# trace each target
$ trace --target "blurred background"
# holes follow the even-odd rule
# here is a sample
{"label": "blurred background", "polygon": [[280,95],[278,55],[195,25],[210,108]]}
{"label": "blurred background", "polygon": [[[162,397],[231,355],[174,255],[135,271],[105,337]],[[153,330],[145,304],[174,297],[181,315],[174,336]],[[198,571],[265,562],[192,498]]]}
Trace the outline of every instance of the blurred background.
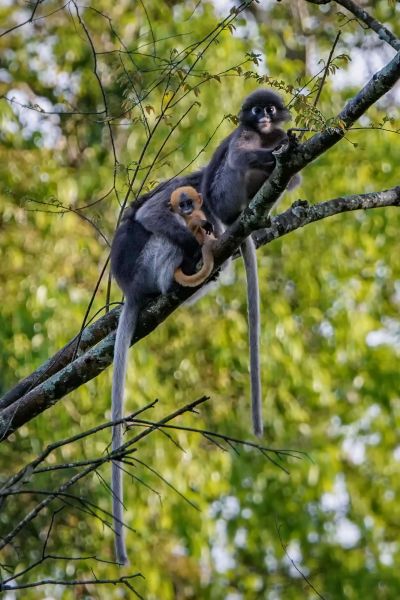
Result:
{"label": "blurred background", "polygon": [[[391,59],[395,52],[333,3],[317,7],[302,0],[237,5],[229,1],[99,1],[91,5],[52,1],[32,3],[0,1],[0,139],[0,252],[1,260],[0,393],[4,393],[66,343],[78,331],[107,255],[121,205],[130,188],[129,201],[161,180],[205,164],[222,138],[232,130],[243,98],[260,85],[272,86],[291,104],[293,126],[322,130],[374,73]],[[392,599],[400,596],[400,496],[399,382],[400,336],[400,212],[396,207],[340,215],[308,226],[258,251],[262,306],[262,374],[266,446],[305,452],[298,458],[273,457],[284,470],[254,448],[222,449],[200,435],[183,431],[148,436],[134,456],[140,460],[125,479],[128,524],[137,531],[126,534],[131,563],[122,573],[141,572],[145,578],[131,582],[146,599],[355,599],[363,598]],[[251,440],[245,281],[241,262],[235,261],[234,269],[218,288],[193,306],[180,308],[157,330],[134,347],[130,355],[126,409],[131,412],[158,397],[159,402],[148,417],[155,420],[204,394],[211,398],[196,414],[186,415],[176,423]],[[75,499],[57,499],[4,550],[1,578],[40,563],[17,580],[111,578],[121,575],[113,560],[112,530],[85,508],[87,501],[109,512],[111,503],[108,466],[73,488]],[[279,212],[299,198],[315,203],[338,196],[386,189],[399,183],[399,87],[370,109],[343,141],[303,171],[301,186],[284,197]],[[93,427],[110,418],[110,368],[20,429],[1,445],[1,478],[9,476],[53,442]],[[126,587],[49,585],[6,594],[6,598],[116,598],[135,597]],[[54,452],[48,464],[84,461],[104,454],[110,439],[108,430]],[[1,536],[41,499],[37,494],[24,494],[9,498],[0,513]],[[386,0],[361,4],[400,36],[399,4]],[[41,474],[29,488],[49,490],[63,481],[64,471]],[[321,77],[338,31],[342,30],[317,106],[313,107]],[[104,276],[90,314],[95,315],[107,302],[107,280]],[[47,552],[60,558],[40,560],[52,516]],[[111,300],[118,302],[122,295],[113,283]]]}

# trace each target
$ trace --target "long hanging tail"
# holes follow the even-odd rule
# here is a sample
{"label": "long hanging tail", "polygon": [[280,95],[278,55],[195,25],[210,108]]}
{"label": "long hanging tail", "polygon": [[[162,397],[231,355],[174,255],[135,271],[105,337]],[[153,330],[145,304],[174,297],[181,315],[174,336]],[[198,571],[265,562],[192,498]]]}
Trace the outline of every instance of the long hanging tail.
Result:
{"label": "long hanging tail", "polygon": [[[138,310],[136,302],[130,301],[126,301],[121,312],[117,329],[114,350],[114,364],[112,388],[112,421],[118,420],[123,417],[124,393],[127,364],[128,352],[130,344],[136,325]],[[123,525],[124,508],[123,501],[123,471],[120,461],[112,461],[112,479],[111,486],[113,501],[113,516],[115,536],[115,552],[117,562],[121,564],[128,564]],[[122,444],[122,425],[120,424],[113,427],[112,442],[112,451],[118,449]]]}
{"label": "long hanging tail", "polygon": [[263,433],[262,408],[261,383],[260,372],[260,306],[258,276],[256,250],[252,238],[248,237],[241,245],[240,247],[245,267],[247,283],[248,326],[249,330],[250,362],[251,393],[253,430],[256,435],[260,437]]}

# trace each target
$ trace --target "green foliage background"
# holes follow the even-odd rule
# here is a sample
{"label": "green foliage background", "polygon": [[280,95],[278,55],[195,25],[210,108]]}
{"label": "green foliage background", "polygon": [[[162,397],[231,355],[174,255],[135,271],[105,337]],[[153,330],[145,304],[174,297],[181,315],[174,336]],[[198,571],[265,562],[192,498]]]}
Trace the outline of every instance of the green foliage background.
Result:
{"label": "green foliage background", "polygon": [[[132,583],[144,597],[167,600],[174,598],[293,600],[318,597],[313,587],[326,599],[397,598],[400,594],[399,423],[400,283],[399,240],[400,212],[392,208],[343,215],[311,225],[262,249],[258,254],[262,297],[262,356],[266,445],[305,451],[304,458],[284,461],[285,473],[255,450],[224,451],[197,435],[181,431],[172,434],[178,445],[162,434],[150,436],[135,455],[140,461],[126,479],[127,522],[137,531],[127,533],[131,563],[122,573],[141,572],[145,578]],[[100,232],[110,241],[120,206],[147,138],[141,110],[135,103],[135,92],[145,96],[142,107],[151,126],[170,96],[180,85],[182,100],[167,111],[144,155],[142,165],[150,165],[173,125],[195,103],[171,135],[148,178],[139,170],[133,193],[184,169],[201,166],[233,124],[222,116],[237,113],[244,96],[260,84],[259,77],[267,75],[288,101],[324,65],[339,27],[343,30],[336,54],[348,54],[354,61],[338,60],[339,72],[327,79],[318,106],[324,120],[331,119],[359,88],[354,81],[354,63],[361,60],[367,70],[372,54],[382,65],[391,55],[374,34],[342,18],[333,4],[319,8],[301,1],[253,4],[208,46],[197,47],[167,79],[165,69],[186,48],[206,37],[229,12],[230,3],[156,1],[111,3],[104,0],[78,10],[95,46],[118,160],[115,166],[105,113],[102,94],[93,72],[93,55],[73,3],[44,2],[33,22],[0,38],[0,238],[1,266],[0,391],[4,392],[67,342],[78,330],[108,250]],[[159,398],[150,418],[158,418],[205,393],[211,398],[198,414],[183,417],[179,423],[250,439],[246,306],[243,268],[237,260],[232,278],[191,308],[183,307],[131,351],[127,411]],[[339,195],[384,189],[397,184],[400,147],[398,134],[371,128],[383,124],[385,129],[399,128],[395,91],[370,110],[356,131],[304,171],[301,187],[284,197],[283,208],[299,197],[315,203]],[[59,500],[18,537],[2,558],[4,578],[39,559],[52,514],[57,511],[47,546],[49,554],[112,560],[112,532],[74,500]],[[12,474],[51,442],[83,431],[109,418],[111,369],[23,427],[1,446],[1,477]],[[120,571],[111,563],[59,558],[42,562],[21,580],[51,579],[118,578]],[[72,588],[50,585],[21,592],[21,598],[132,598],[124,586],[79,586]],[[110,440],[106,433],[63,448],[51,463],[84,460],[104,453]],[[72,491],[106,511],[110,511],[109,473],[105,470]],[[0,512],[0,528],[4,534],[39,498],[28,494],[10,498]],[[5,28],[24,21],[32,12],[23,2],[0,2],[0,21]],[[372,2],[374,14],[400,36],[399,11],[389,1]],[[66,474],[54,471],[35,480],[35,488],[52,489]],[[91,314],[105,305],[107,283],[104,279]],[[145,465],[155,470],[200,510],[193,508]],[[83,212],[91,222],[72,212],[105,196]],[[198,58],[195,71],[185,80],[186,69]],[[75,113],[61,116],[45,114],[42,110]],[[113,286],[112,299],[118,302],[121,293]],[[300,126],[304,110],[293,111]]]}

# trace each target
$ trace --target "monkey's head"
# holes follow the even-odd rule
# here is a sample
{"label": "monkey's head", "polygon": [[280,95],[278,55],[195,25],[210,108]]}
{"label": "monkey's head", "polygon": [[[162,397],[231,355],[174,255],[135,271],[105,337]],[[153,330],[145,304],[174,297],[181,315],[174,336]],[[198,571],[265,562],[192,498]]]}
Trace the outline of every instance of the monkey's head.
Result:
{"label": "monkey's head", "polygon": [[243,104],[239,115],[239,119],[242,124],[253,129],[259,133],[265,134],[270,132],[277,128],[285,121],[289,120],[292,116],[284,105],[280,96],[270,90],[261,89],[254,92],[247,97]]}
{"label": "monkey's head", "polygon": [[202,196],[192,186],[183,186],[174,190],[171,195],[169,203],[169,209],[183,216],[188,216],[192,214],[195,209],[199,209],[202,204]]}

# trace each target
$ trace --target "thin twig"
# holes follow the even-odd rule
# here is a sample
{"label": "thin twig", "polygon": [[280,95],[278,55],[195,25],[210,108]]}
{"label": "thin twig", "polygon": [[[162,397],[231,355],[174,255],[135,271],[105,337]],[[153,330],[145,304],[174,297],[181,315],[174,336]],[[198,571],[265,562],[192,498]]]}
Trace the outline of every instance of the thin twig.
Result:
{"label": "thin twig", "polygon": [[[64,395],[82,383],[91,379],[111,363],[115,333],[107,335],[96,347],[88,349],[72,363],[66,366],[9,406],[7,405],[0,413],[1,418],[0,439],[53,404]],[[341,197],[311,206],[297,203],[291,208],[273,219],[265,234],[257,235],[258,245],[269,243],[278,238],[311,223],[343,212],[392,206],[398,206],[400,202],[400,186],[380,192]],[[188,298],[195,291],[185,288],[176,293],[161,297],[145,306],[140,315],[140,324],[134,338],[134,343],[152,331],[156,325],[163,321],[183,300]],[[243,238],[259,225],[260,219],[256,214],[249,219],[245,213],[239,222],[220,239],[216,251],[216,268],[234,252]],[[115,310],[102,317],[105,321],[110,320],[115,323],[117,314]],[[86,333],[90,338],[91,327]]]}
{"label": "thin twig", "polygon": [[[381,40],[393,47],[396,51],[400,51],[400,40],[387,28],[381,23],[374,18],[363,8],[351,0],[335,0],[335,2],[345,8],[354,15],[358,19],[363,22],[372,30],[376,33]],[[306,0],[307,2],[320,5],[327,4],[332,0]]]}
{"label": "thin twig", "polygon": [[[191,412],[199,405],[205,402],[208,398],[204,396],[176,410],[153,425],[140,432],[127,442],[115,451],[110,453],[103,457],[93,460],[90,465],[83,469],[61,485],[56,491],[51,493],[24,516],[14,527],[11,531],[0,539],[0,550],[9,544],[22,529],[23,529],[32,521],[61,493],[65,492],[76,483],[109,461],[120,457],[127,450],[168,422],[187,412]],[[28,467],[21,470],[11,481],[15,479],[22,472],[28,470]],[[36,463],[38,458],[30,464]]]}
{"label": "thin twig", "polygon": [[16,584],[14,583],[9,585],[0,583],[0,591],[9,591],[21,589],[26,589],[38,587],[45,585],[79,586],[84,585],[97,585],[110,584],[115,585],[119,583],[124,583],[132,579],[140,577],[144,578],[142,574],[139,572],[134,574],[120,577],[121,578],[109,579],[101,579],[97,578],[91,579],[74,580],[52,579],[44,579],[34,582],[30,582],[23,584]]}
{"label": "thin twig", "polygon": [[339,30],[336,36],[334,41],[324,70],[316,96],[313,103],[313,107],[315,108],[318,102],[324,85],[333,56],[335,49],[341,35],[341,31]]}
{"label": "thin twig", "polygon": [[277,533],[283,550],[288,559],[294,568],[308,586],[317,596],[321,600],[326,600],[326,598],[320,594],[310,580],[296,564],[289,554],[287,549],[287,545],[284,544],[281,535],[280,531],[280,527],[277,522],[275,522],[276,526]]}

